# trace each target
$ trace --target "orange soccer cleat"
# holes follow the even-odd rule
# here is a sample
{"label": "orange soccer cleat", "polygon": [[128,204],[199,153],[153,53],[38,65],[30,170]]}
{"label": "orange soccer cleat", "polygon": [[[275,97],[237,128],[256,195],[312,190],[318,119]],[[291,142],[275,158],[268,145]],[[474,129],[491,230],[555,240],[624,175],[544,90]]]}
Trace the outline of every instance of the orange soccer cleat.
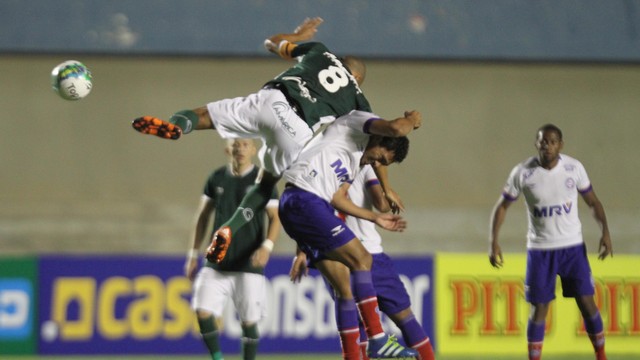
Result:
{"label": "orange soccer cleat", "polygon": [[224,226],[219,229],[213,234],[211,243],[207,249],[206,256],[207,260],[213,263],[219,263],[223,260],[226,255],[228,249],[231,242],[232,237],[231,230],[229,226]]}
{"label": "orange soccer cleat", "polygon": [[150,116],[145,116],[134,119],[132,123],[132,126],[135,130],[144,134],[154,135],[162,138],[175,140],[179,139],[182,134],[181,128],[175,125],[160,119]]}

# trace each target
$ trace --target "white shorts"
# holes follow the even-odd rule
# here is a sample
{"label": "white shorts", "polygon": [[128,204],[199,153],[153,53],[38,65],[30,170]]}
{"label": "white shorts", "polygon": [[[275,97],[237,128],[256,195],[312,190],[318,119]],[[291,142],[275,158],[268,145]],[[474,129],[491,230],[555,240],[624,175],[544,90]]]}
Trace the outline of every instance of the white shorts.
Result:
{"label": "white shorts", "polygon": [[276,89],[261,89],[256,93],[243,97],[221,100],[207,104],[208,111],[214,126],[222,138],[228,139],[241,138],[259,138],[263,140],[263,145],[258,154],[262,166],[269,172],[278,176],[296,160],[303,147],[313,136],[313,132],[291,107],[282,92]]}
{"label": "white shorts", "polygon": [[265,279],[263,275],[253,273],[237,272],[220,272],[208,267],[202,267],[199,271],[194,282],[192,301],[192,307],[194,310],[201,309],[211,313],[218,318],[222,317],[227,300],[231,298],[234,304],[240,320],[244,322],[255,323],[266,316],[266,288]]}

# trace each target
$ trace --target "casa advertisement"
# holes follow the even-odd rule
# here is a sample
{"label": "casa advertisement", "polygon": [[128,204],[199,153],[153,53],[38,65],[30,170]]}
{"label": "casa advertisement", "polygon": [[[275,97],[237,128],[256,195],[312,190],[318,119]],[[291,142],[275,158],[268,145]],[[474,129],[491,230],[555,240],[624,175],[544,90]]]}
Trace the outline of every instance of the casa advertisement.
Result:
{"label": "casa advertisement", "polygon": [[[45,355],[82,354],[202,354],[206,353],[193,312],[190,307],[191,282],[183,276],[184,258],[155,256],[43,256],[39,262],[39,319],[37,325],[39,336],[38,353]],[[301,283],[293,284],[287,275],[293,258],[274,256],[267,267],[267,316],[260,324],[260,353],[313,353],[340,352],[340,344],[336,328],[333,301],[321,276],[313,270]],[[433,335],[433,261],[431,257],[398,257],[395,264],[412,299],[414,313],[429,333]],[[228,303],[224,314],[221,341],[224,353],[232,354],[240,352],[241,327],[232,305]],[[387,331],[402,335],[385,317],[382,322]]]}

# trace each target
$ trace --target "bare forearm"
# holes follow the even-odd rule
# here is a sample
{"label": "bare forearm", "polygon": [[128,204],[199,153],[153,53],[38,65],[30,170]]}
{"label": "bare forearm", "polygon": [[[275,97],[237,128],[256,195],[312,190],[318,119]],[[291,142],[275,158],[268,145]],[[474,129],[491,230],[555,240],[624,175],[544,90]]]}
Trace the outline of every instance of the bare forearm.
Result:
{"label": "bare forearm", "polygon": [[400,137],[408,135],[412,131],[419,128],[421,126],[422,116],[419,112],[414,110],[415,111],[407,111],[404,113],[404,117],[400,117],[392,120],[386,120],[374,121],[371,125],[369,132],[372,134],[391,137]]}
{"label": "bare forearm", "polygon": [[281,224],[277,212],[277,208],[268,210],[268,218],[269,218],[267,230],[267,238],[275,242],[279,236],[281,227]]}
{"label": "bare forearm", "polygon": [[499,233],[502,225],[506,216],[506,208],[499,203],[494,209],[491,217],[490,226],[490,243],[491,245],[499,243]]}
{"label": "bare forearm", "polygon": [[356,206],[353,202],[344,196],[340,195],[336,195],[332,200],[331,205],[337,210],[345,214],[363,219],[374,222],[376,215],[373,211]]}
{"label": "bare forearm", "polygon": [[602,234],[608,234],[609,232],[607,220],[604,208],[600,202],[596,202],[593,206],[592,209],[592,213],[602,232]]}
{"label": "bare forearm", "polygon": [[199,216],[196,221],[195,229],[192,235],[191,249],[200,249],[206,234],[207,228],[207,224],[208,218],[201,216]]}
{"label": "bare forearm", "polygon": [[324,21],[320,18],[316,17],[314,18],[306,18],[292,33],[281,33],[273,35],[266,40],[265,41],[265,46],[270,52],[278,53],[278,47],[282,41],[287,41],[293,43],[309,40],[314,37],[314,36],[317,31],[317,27]]}

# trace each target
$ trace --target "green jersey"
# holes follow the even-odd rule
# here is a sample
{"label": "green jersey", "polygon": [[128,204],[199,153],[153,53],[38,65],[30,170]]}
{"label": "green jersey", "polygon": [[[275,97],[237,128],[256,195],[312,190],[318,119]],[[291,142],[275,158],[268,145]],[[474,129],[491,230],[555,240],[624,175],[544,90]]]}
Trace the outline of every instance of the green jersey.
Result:
{"label": "green jersey", "polygon": [[363,94],[356,81],[341,60],[327,49],[322,43],[311,42],[297,45],[291,53],[292,57],[298,58],[299,62],[270,81],[265,85],[280,89],[290,101],[294,102],[299,112],[299,116],[315,131],[321,123],[328,122],[353,110],[359,110],[371,112],[371,108],[366,98]]}
{"label": "green jersey", "polygon": [[[217,230],[221,225],[231,217],[238,207],[249,188],[253,186],[259,173],[259,167],[255,166],[251,171],[241,176],[233,176],[229,165],[219,168],[211,173],[204,187],[204,194],[213,200],[215,209],[213,231]],[[251,266],[250,259],[252,255],[261,245],[265,238],[265,210],[263,209],[253,214],[253,219],[233,234],[233,240],[223,261],[218,264],[207,261],[206,265],[220,271],[227,271],[248,272],[262,274],[264,269]],[[271,199],[278,199],[278,191],[274,188]]]}

